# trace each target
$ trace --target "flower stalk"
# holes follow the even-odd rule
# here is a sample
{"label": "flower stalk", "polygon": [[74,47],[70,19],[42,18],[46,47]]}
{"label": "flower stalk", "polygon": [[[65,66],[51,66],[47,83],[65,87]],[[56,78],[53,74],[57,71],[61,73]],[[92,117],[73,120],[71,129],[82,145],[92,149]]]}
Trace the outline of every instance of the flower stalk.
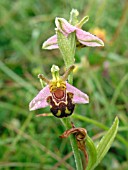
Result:
{"label": "flower stalk", "polygon": [[[74,59],[76,46],[75,32],[72,33],[68,36],[70,37],[65,37],[58,29],[57,31],[57,41],[59,48],[64,60],[66,68],[70,67],[73,63],[74,65],[75,57]],[[77,144],[76,138],[75,138],[72,133],[69,137],[70,139],[70,141],[74,156],[76,165],[76,169],[78,170],[82,170],[83,169],[82,164],[82,163],[79,151]],[[63,123],[67,130],[71,128],[72,128],[71,123],[71,118],[69,117],[67,118],[61,119],[62,123]],[[77,21],[78,12],[76,9],[74,12],[74,9],[71,13],[71,22],[74,23]],[[72,84],[73,84],[73,75],[71,72],[68,78],[69,83]]]}
{"label": "flower stalk", "polygon": [[[72,133],[69,137],[72,149],[73,152],[76,165],[76,169],[78,170],[82,170],[83,168],[81,159],[80,154],[78,148],[77,142],[75,137]],[[72,128],[71,124],[71,120],[69,116],[68,118],[61,119],[62,122],[67,130]]]}

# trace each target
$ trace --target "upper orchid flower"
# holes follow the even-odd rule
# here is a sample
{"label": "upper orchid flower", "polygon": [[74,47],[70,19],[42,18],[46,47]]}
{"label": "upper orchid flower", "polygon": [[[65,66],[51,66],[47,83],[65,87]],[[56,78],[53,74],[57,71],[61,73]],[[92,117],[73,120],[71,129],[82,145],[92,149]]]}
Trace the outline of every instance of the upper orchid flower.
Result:
{"label": "upper orchid flower", "polygon": [[[84,46],[93,46],[91,47],[100,46],[104,46],[104,45],[103,41],[96,36],[91,34],[90,33],[83,30],[81,28],[84,23],[87,22],[88,18],[86,17],[85,17],[75,26],[71,25],[68,21],[63,18],[58,18],[58,16],[55,20],[56,27],[57,27],[56,29],[60,31],[62,33],[63,33],[67,38],[70,33],[74,32],[76,33],[77,43],[78,41],[77,46],[81,45]],[[51,37],[46,41],[43,44],[42,48],[47,49],[55,49],[59,48],[57,42],[57,36],[55,33],[55,35]]]}
{"label": "upper orchid flower", "polygon": [[73,65],[67,70],[63,76],[60,76],[59,73],[59,67],[54,65],[53,65],[51,69],[52,74],[53,78],[52,80],[49,80],[46,78],[41,74],[40,73],[38,77],[47,83],[47,86],[43,88],[31,102],[30,101],[29,107],[30,111],[35,110],[41,108],[48,107],[46,106],[50,105],[50,109],[54,116],[59,117],[59,118],[66,117],[72,114],[76,103],[84,103],[84,104],[89,102],[89,100],[88,96],[76,88],[66,82],[68,76],[70,72],[74,69],[74,65]]}

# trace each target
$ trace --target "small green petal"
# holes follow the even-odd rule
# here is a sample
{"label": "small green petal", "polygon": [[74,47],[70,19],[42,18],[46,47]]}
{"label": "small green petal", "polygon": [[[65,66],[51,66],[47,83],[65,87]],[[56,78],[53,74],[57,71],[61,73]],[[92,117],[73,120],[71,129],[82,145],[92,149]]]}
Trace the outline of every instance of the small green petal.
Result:
{"label": "small green petal", "polygon": [[76,27],[81,28],[82,28],[83,25],[89,20],[89,16],[85,16],[76,26]]}
{"label": "small green petal", "polygon": [[77,18],[79,14],[79,13],[76,9],[72,9],[72,11],[70,13],[70,18],[69,23],[73,25],[76,25],[78,23],[78,19]]}

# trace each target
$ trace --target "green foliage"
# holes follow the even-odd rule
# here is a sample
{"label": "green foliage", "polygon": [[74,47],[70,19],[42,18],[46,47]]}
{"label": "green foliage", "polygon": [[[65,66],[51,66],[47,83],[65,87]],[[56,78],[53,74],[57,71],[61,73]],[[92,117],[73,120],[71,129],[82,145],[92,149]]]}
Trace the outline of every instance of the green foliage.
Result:
{"label": "green foliage", "polygon": [[89,159],[88,164],[86,169],[89,170],[91,170],[94,166],[96,162],[98,157],[97,156],[97,151],[95,146],[92,140],[88,135],[86,139],[86,144],[88,152]]}
{"label": "green foliage", "polygon": [[117,117],[116,117],[114,122],[112,126],[108,131],[103,137],[99,143],[98,142],[97,151],[97,159],[98,157],[96,164],[95,166],[94,164],[94,167],[101,162],[101,161],[106,154],[110,148],[115,137],[117,133],[118,127],[119,122]]}
{"label": "green foliage", "polygon": [[77,67],[74,73],[74,85],[78,88],[87,93],[90,97],[90,105],[80,105],[76,107],[74,115],[72,117],[73,121],[77,127],[85,127],[96,145],[111,125],[115,117],[118,116],[120,121],[119,133],[108,153],[100,163],[96,169],[101,170],[126,170],[128,166],[128,114],[128,99],[127,95],[128,79],[127,37],[128,31],[126,23],[127,17],[128,2],[119,0],[107,1],[92,0],[68,1],[47,1],[21,0],[17,1],[1,0],[0,3],[0,62],[0,147],[0,169],[41,169],[46,170],[55,169],[60,170],[75,169],[74,161],[68,139],[63,140],[56,137],[62,134],[64,130],[59,120],[54,117],[35,117],[36,114],[49,112],[49,108],[43,109],[30,113],[28,110],[28,104],[41,88],[40,83],[37,77],[39,73],[47,74],[48,78],[50,75],[49,70],[53,64],[59,65],[61,69],[61,74],[64,70],[64,63],[58,50],[47,51],[41,49],[42,43],[49,37],[55,34],[54,27],[55,27],[54,20],[55,16],[63,17],[67,19],[72,8],[77,8],[80,14],[80,19],[87,14],[90,18],[83,28],[87,31],[92,31],[97,27],[105,29],[106,33],[105,38],[105,48],[84,48],[77,51],[75,58]]}

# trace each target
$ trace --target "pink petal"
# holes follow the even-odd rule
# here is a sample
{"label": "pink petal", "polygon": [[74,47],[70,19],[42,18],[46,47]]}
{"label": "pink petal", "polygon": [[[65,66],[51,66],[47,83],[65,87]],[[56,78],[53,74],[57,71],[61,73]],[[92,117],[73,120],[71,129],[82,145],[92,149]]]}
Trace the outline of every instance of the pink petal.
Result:
{"label": "pink petal", "polygon": [[74,104],[77,103],[83,103],[84,104],[89,103],[89,99],[88,95],[82,92],[78,89],[71,85],[67,83],[66,82],[66,87],[68,92],[70,92],[74,94],[73,96],[73,100]]}
{"label": "pink petal", "polygon": [[48,96],[50,96],[49,86],[48,85],[42,89],[37,95],[30,103],[29,105],[29,109],[30,111],[35,110],[41,108],[47,107],[49,105],[46,100]]}
{"label": "pink petal", "polygon": [[68,21],[63,18],[60,18],[56,17],[55,22],[57,29],[61,31],[64,35],[66,34],[67,35],[75,31],[76,29],[77,28],[69,23],[68,22]]}
{"label": "pink petal", "polygon": [[86,46],[93,46],[91,47],[100,46],[104,46],[104,44],[102,40],[97,37],[93,35],[88,32],[82,30],[78,28],[76,30],[76,34],[78,41],[82,44]]}
{"label": "pink petal", "polygon": [[43,43],[42,48],[51,50],[52,49],[57,49],[58,48],[57,39],[57,35],[55,35],[51,37]]}

